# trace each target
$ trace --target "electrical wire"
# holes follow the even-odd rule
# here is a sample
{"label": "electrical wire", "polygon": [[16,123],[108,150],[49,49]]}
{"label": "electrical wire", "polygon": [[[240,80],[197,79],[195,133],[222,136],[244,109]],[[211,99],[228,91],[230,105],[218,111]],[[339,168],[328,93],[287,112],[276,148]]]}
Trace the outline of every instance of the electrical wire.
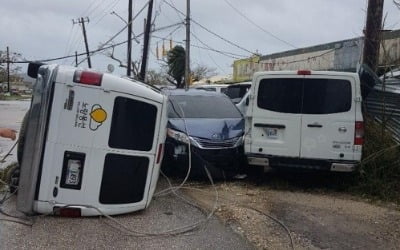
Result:
{"label": "electrical wire", "polygon": [[[10,63],[14,63],[21,64],[35,62],[48,62],[60,60],[70,58],[74,58],[72,57],[86,55],[86,52],[82,52],[77,54],[53,58],[45,59],[33,60],[13,61]],[[127,40],[101,48],[94,50],[88,52],[92,55],[98,52],[99,52],[115,47],[125,44],[129,40]],[[177,23],[175,24],[169,25],[158,28],[153,30],[152,32],[156,32],[159,31],[173,27],[177,25],[181,25],[181,23]],[[137,37],[131,38],[133,39],[137,38],[143,35],[145,33],[141,33],[136,36]]]}
{"label": "electrical wire", "polygon": [[12,150],[13,150],[18,143],[19,142],[19,138],[12,146],[10,149],[4,156],[0,161],[0,163],[3,163],[8,156],[11,155]]}
{"label": "electrical wire", "polygon": [[[238,59],[245,58],[246,56],[233,53],[219,50],[211,48],[212,47],[203,47],[192,44],[189,46],[193,47],[198,48],[215,52],[226,56],[234,59]],[[177,44],[184,44],[184,43],[179,41],[173,40],[172,41]],[[153,35],[153,37],[161,39],[164,39],[161,37]]]}
{"label": "electrical wire", "polygon": [[103,11],[104,12],[102,16],[92,25],[90,26],[92,27],[96,26],[103,18],[109,14],[109,10],[114,8],[120,1],[121,0],[117,0],[107,6]]}
{"label": "electrical wire", "polygon": [[232,9],[249,22],[258,28],[265,33],[274,38],[277,40],[278,40],[285,44],[297,49],[299,47],[297,47],[290,43],[282,39],[275,35],[271,32],[262,27],[256,23],[234,6],[233,5],[232,3],[227,0],[224,0]]}
{"label": "electrical wire", "polygon": [[[250,54],[255,54],[255,53],[239,45],[232,42],[216,33],[207,28],[199,23],[193,19],[190,19],[191,21],[209,33],[215,36],[229,44],[233,46],[249,53]],[[182,15],[185,16],[185,14],[181,11],[178,9],[173,5],[169,3],[165,0],[163,0],[167,5],[174,9]]]}
{"label": "electrical wire", "polygon": [[[98,49],[102,49],[119,35],[136,19],[147,6],[149,3],[149,1],[146,2],[146,3],[138,13],[128,22],[127,22],[125,26],[115,34],[108,40],[104,43],[100,45]],[[84,62],[89,58],[87,57],[84,58],[84,59],[79,62],[78,61],[78,66],[79,65]],[[93,54],[94,53],[90,54],[93,55]]]}

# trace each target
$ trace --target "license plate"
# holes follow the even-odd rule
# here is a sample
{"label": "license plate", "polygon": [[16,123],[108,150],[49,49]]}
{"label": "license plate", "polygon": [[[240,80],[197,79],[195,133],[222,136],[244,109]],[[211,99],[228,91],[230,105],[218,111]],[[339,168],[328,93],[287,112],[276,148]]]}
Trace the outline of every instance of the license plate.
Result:
{"label": "license plate", "polygon": [[267,128],[266,132],[267,136],[267,138],[272,139],[277,139],[277,129],[275,128]]}
{"label": "license plate", "polygon": [[65,182],[65,184],[70,185],[78,185],[79,183],[80,174],[81,166],[81,162],[78,160],[69,160],[68,163],[67,170],[67,174]]}

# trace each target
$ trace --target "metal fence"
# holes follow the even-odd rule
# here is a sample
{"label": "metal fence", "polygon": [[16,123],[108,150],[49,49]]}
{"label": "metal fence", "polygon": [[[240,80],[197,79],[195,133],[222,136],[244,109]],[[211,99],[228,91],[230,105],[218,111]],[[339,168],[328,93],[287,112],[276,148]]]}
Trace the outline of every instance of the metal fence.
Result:
{"label": "metal fence", "polygon": [[381,123],[384,123],[387,129],[392,132],[395,140],[400,144],[400,78],[396,77],[392,77],[385,80],[384,84],[379,84],[375,85],[373,89],[368,96],[364,102],[365,107],[368,115],[372,116],[376,120]]}

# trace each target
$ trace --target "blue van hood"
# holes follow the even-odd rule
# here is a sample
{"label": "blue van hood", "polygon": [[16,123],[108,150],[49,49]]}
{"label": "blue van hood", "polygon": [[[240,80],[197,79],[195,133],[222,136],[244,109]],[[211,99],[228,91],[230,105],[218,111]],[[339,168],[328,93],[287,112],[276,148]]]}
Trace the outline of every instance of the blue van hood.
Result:
{"label": "blue van hood", "polygon": [[[240,136],[244,134],[244,118],[221,119],[187,118],[186,121],[186,125],[188,133],[191,137],[196,137],[214,140],[222,140],[229,139]],[[185,132],[185,124],[183,120],[179,118],[175,119],[168,119],[168,128],[170,128],[178,131]]]}

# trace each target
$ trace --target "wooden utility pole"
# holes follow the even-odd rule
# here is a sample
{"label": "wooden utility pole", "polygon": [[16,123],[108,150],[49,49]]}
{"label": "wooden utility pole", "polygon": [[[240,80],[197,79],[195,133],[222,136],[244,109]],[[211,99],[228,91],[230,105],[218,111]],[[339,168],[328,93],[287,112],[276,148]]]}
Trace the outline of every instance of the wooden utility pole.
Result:
{"label": "wooden utility pole", "polygon": [[148,54],[150,37],[151,26],[152,14],[153,4],[153,0],[150,0],[149,2],[148,11],[147,20],[145,28],[144,39],[144,43],[142,60],[141,67],[139,75],[139,80],[144,81],[145,81],[147,65]]}
{"label": "wooden utility pole", "polygon": [[9,52],[9,48],[7,45],[7,89],[10,94],[10,66],[9,68],[10,62]]}
{"label": "wooden utility pole", "polygon": [[190,82],[190,0],[187,0],[186,20],[186,36],[185,51],[186,49],[185,58],[185,89],[188,89]]}
{"label": "wooden utility pole", "polygon": [[373,71],[377,71],[379,62],[379,55],[381,36],[381,30],[383,10],[384,0],[368,0],[367,18],[366,23],[364,42],[363,57],[363,62],[370,67]]}
{"label": "wooden utility pole", "polygon": [[132,63],[131,65],[132,58],[131,60],[132,42],[132,4],[132,0],[129,0],[128,7],[128,35],[127,54],[127,76],[131,76],[131,69]]}
{"label": "wooden utility pole", "polygon": [[84,39],[86,51],[88,62],[88,67],[91,68],[91,62],[89,50],[87,38],[85,26],[85,22],[89,23],[89,18],[87,17],[84,19],[82,16],[81,18],[76,20],[72,20],[74,25],[75,24],[78,23],[82,25],[82,28]]}

